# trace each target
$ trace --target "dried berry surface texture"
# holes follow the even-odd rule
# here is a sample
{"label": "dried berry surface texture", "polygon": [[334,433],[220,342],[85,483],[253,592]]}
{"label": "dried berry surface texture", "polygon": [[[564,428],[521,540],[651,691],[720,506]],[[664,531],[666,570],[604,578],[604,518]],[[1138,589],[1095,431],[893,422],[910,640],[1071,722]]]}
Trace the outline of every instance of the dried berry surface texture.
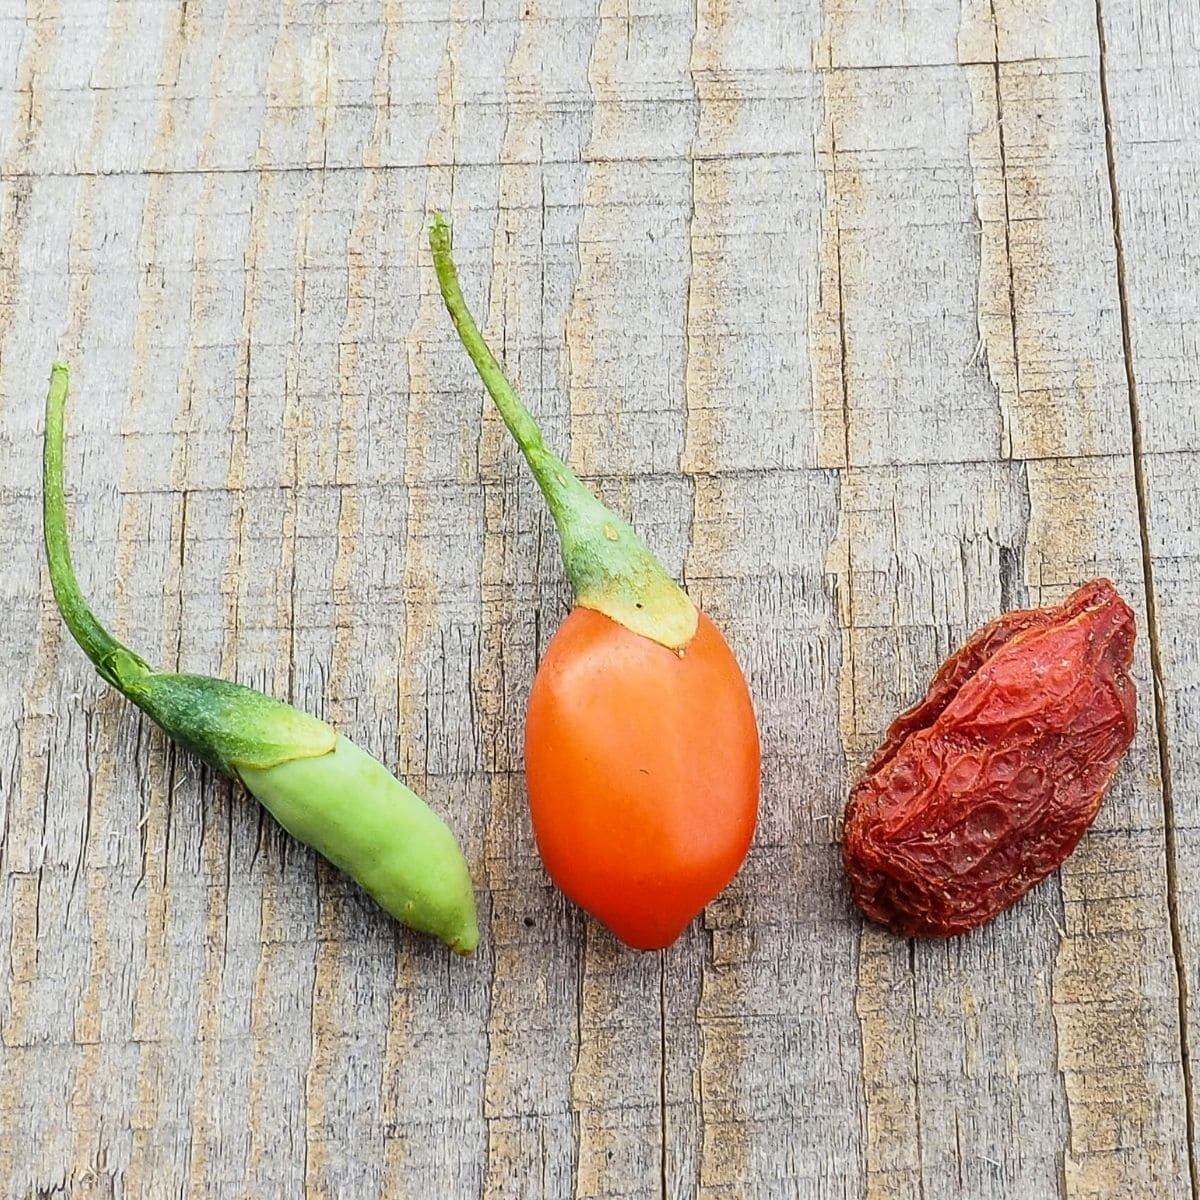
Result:
{"label": "dried berry surface texture", "polygon": [[843,856],[854,899],[869,917],[905,935],[948,936],[974,929],[1010,905],[1067,859],[1095,818],[1107,788],[1135,732],[1136,691],[1129,674],[1136,631],[1133,613],[1108,580],[1095,580],[1076,591],[1061,606],[1006,614],[974,635],[938,672],[922,702],[897,718],[851,794],[845,817]]}

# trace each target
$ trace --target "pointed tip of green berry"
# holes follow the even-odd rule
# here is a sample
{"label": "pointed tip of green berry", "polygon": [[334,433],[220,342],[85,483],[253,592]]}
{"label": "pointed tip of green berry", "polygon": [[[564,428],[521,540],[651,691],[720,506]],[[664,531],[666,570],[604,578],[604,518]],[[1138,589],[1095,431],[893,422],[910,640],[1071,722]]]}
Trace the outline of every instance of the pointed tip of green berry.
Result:
{"label": "pointed tip of green berry", "polygon": [[469,927],[465,927],[461,932],[448,941],[449,948],[457,954],[464,957],[468,957],[472,955],[480,943],[480,933],[476,922],[472,920]]}

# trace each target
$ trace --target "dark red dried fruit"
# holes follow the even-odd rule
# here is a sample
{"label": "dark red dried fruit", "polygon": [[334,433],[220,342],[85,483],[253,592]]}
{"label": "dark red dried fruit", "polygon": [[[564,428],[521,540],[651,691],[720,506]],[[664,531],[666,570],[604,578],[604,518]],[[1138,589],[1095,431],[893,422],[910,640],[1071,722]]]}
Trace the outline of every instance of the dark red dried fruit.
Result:
{"label": "dark red dried fruit", "polygon": [[1096,817],[1105,792],[1135,732],[1136,689],[1129,675],[1136,632],[1133,613],[1107,579],[1084,585],[1058,607],[1008,613],[979,631],[939,669],[923,701],[897,718],[851,794],[844,818],[843,857],[855,901],[869,917],[906,936],[950,936],[974,928],[1002,911],[1063,862]]}

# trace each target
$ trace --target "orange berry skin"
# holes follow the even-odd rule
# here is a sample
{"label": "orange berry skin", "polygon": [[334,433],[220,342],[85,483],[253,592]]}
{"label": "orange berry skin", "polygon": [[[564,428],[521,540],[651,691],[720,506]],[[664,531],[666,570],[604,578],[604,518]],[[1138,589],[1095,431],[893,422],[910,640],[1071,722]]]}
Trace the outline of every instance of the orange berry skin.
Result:
{"label": "orange berry skin", "polygon": [[565,894],[604,923],[624,943],[642,951],[667,947],[736,874],[751,844],[757,817],[760,775],[759,736],[748,688],[732,651],[712,622],[701,612],[696,635],[682,656],[591,609],[576,608],[555,634],[537,673],[528,705],[525,752],[528,790],[536,842],[549,875]]}

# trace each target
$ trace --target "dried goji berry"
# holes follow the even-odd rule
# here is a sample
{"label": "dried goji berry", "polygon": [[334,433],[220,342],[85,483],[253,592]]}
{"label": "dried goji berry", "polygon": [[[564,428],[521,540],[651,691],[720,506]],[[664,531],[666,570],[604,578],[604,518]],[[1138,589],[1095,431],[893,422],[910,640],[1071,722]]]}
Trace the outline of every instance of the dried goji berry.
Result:
{"label": "dried goji berry", "polygon": [[844,820],[843,857],[855,901],[869,917],[905,935],[948,936],[977,927],[1010,905],[1065,860],[1095,818],[1105,792],[1135,732],[1136,691],[1129,674],[1136,631],[1133,613],[1108,580],[1096,580],[1079,589],[1058,607],[1008,613],[979,631],[940,668],[923,700],[896,719],[851,794]]}

